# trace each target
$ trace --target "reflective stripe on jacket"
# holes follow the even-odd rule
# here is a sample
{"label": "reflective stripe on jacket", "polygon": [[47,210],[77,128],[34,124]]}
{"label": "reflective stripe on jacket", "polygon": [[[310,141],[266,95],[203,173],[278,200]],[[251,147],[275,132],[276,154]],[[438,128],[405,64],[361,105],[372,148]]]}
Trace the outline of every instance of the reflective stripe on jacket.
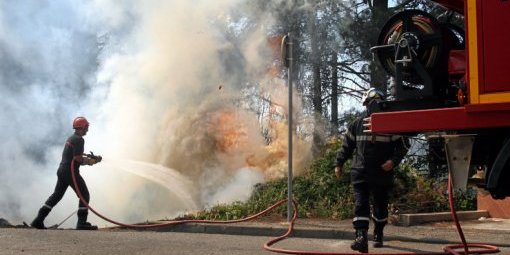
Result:
{"label": "reflective stripe on jacket", "polygon": [[387,135],[364,133],[363,118],[367,117],[365,112],[351,124],[344,135],[343,143],[337,155],[336,165],[342,166],[348,158],[353,157],[351,168],[351,179],[352,183],[373,182],[383,184],[390,184],[393,180],[393,171],[384,171],[381,166],[388,160],[392,160],[396,168],[406,154],[409,146],[408,138],[397,135]]}

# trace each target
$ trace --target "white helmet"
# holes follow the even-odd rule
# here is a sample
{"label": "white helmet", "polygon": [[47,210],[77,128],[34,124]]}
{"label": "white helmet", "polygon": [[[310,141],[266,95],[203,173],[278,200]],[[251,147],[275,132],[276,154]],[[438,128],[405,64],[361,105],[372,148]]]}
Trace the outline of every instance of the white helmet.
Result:
{"label": "white helmet", "polygon": [[384,100],[384,93],[378,89],[374,88],[371,88],[364,92],[364,93],[361,101],[364,106],[368,105],[368,103],[372,100],[377,99]]}

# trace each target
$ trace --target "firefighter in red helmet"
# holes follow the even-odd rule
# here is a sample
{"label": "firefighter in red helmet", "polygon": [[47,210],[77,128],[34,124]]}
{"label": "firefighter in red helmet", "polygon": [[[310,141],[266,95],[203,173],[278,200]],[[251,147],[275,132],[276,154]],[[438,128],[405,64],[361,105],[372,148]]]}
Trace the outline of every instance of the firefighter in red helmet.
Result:
{"label": "firefighter in red helmet", "polygon": [[[80,165],[93,165],[101,161],[101,156],[90,155],[84,154],[84,141],[83,136],[87,135],[89,124],[88,120],[84,117],[76,117],[73,122],[73,129],[76,131],[66,141],[64,147],[60,164],[57,173],[58,179],[53,194],[48,198],[43,206],[39,210],[38,214],[31,224],[32,227],[40,229],[47,229],[44,225],[44,220],[52,209],[63,197],[69,185],[76,193],[76,189],[73,183],[71,172],[71,164],[74,159],[74,169],[78,187],[87,203],[89,202],[90,196],[86,184],[79,171]],[[76,229],[85,230],[96,230],[98,227],[87,222],[88,209],[81,200],[79,201],[78,218]]]}
{"label": "firefighter in red helmet", "polygon": [[[363,93],[362,103],[366,108],[362,115],[350,124],[344,136],[342,146],[338,153],[336,160],[335,174],[338,178],[342,174],[345,161],[352,156],[350,175],[353,187],[355,203],[353,225],[355,232],[355,240],[351,245],[351,249],[364,253],[368,252],[368,240],[367,235],[370,219],[374,222],[373,247],[377,248],[383,246],[383,230],[387,222],[389,194],[393,185],[393,170],[401,161],[406,154],[409,146],[407,138],[401,136],[365,133],[363,119],[377,111],[379,102],[384,101],[384,93],[378,89],[372,88]],[[372,195],[372,214],[370,214],[370,199]]]}

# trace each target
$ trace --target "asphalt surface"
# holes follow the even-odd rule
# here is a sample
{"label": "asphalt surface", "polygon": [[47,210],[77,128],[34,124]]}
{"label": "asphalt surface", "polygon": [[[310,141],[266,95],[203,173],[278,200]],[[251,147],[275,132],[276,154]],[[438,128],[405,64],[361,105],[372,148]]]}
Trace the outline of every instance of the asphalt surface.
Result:
{"label": "asphalt surface", "polygon": [[[285,219],[277,220],[273,219],[271,220],[261,220],[231,224],[200,224],[196,223],[179,225],[155,229],[153,231],[168,232],[204,233],[211,234],[245,235],[256,236],[278,236],[284,234],[288,228],[288,224]],[[454,223],[450,221],[443,222],[435,222],[413,226],[402,226],[388,225],[385,229],[385,240],[391,241],[416,242],[421,242],[437,244],[444,244],[461,243],[460,238]],[[468,243],[490,243],[499,246],[506,247],[510,247],[510,219],[480,218],[482,219],[461,221],[461,227]],[[291,237],[306,238],[333,239],[343,239],[352,240],[354,237],[351,220],[315,219],[297,219]]]}
{"label": "asphalt surface", "polygon": [[[165,228],[151,229],[141,231],[116,228],[102,228],[98,231],[78,231],[69,229],[49,230],[39,230],[28,228],[0,228],[0,254],[272,254],[261,247],[274,236],[282,235],[288,228],[287,219],[269,218],[254,221],[232,224],[184,224]],[[337,252],[351,253],[349,245],[354,236],[350,220],[315,219],[298,219],[291,237],[275,245],[276,247],[306,251]],[[385,232],[385,248],[370,251],[375,253],[428,252],[442,252],[445,245],[461,243],[454,223],[442,221],[412,226],[402,226],[388,225]],[[462,227],[468,243],[487,243],[500,247],[500,254],[510,254],[510,219],[480,218],[482,219],[462,221]]]}
{"label": "asphalt surface", "polygon": [[[0,254],[109,254],[113,255],[136,254],[209,254],[238,255],[275,254],[264,249],[263,245],[273,237],[259,236],[242,235],[193,233],[179,232],[164,232],[109,229],[102,229],[98,231],[58,230],[44,230],[13,228],[0,228]],[[442,252],[448,240],[442,240],[439,234],[435,239],[427,238],[408,237],[404,240],[400,240],[398,236],[392,236],[385,241],[385,248],[379,249],[370,248],[370,252],[375,253],[396,254],[404,252],[410,252],[423,253]],[[349,247],[351,239],[296,238],[292,237],[275,244],[274,247],[306,252],[319,252],[353,254]],[[500,246],[501,254],[510,254],[510,246]],[[491,238],[495,237],[483,232],[478,234],[480,238],[484,237]],[[440,227],[434,231],[441,234],[444,227]]]}

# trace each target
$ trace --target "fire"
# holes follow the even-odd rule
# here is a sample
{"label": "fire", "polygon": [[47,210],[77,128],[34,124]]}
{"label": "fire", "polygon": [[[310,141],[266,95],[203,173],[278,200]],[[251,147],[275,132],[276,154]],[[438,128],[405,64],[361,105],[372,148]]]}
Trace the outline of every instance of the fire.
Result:
{"label": "fire", "polygon": [[231,111],[220,111],[212,114],[209,130],[214,136],[215,140],[215,146],[216,150],[222,153],[232,153],[241,148],[246,146],[248,139],[246,128],[243,123],[238,120],[235,113]]}
{"label": "fire", "polygon": [[[158,149],[158,161],[164,165],[177,170],[197,180],[211,182],[216,186],[221,185],[221,179],[227,179],[236,174],[239,169],[246,168],[255,169],[263,173],[264,179],[269,180],[283,177],[287,174],[288,139],[287,112],[284,105],[277,104],[270,100],[266,100],[272,103],[261,116],[252,111],[245,110],[241,107],[225,106],[223,102],[213,101],[203,101],[199,111],[187,112],[177,111],[167,116],[161,135],[161,143]],[[304,139],[297,138],[294,133],[294,174],[298,175],[303,172],[305,167],[310,159],[310,142]]]}
{"label": "fire", "polygon": [[260,129],[257,125],[256,131],[249,132],[250,127],[243,116],[232,109],[227,110],[222,109],[209,115],[207,132],[214,138],[214,149],[220,159],[226,164],[238,163],[237,167],[248,167],[258,169],[264,173],[267,180],[283,176],[287,166],[287,150],[286,125],[281,122],[275,121],[275,116],[270,116],[268,126],[271,139],[269,145],[262,142]]}

